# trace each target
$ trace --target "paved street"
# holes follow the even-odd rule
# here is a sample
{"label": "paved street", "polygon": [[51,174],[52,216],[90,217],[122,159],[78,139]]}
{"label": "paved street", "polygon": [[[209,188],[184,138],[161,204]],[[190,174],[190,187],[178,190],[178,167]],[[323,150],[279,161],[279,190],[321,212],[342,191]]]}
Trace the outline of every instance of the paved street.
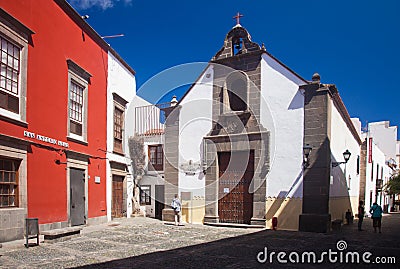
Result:
{"label": "paved street", "polygon": [[[398,268],[400,261],[400,214],[384,215],[382,234],[374,234],[371,225],[371,219],[365,219],[364,231],[358,233],[356,224],[343,226],[341,231],[324,234],[233,228],[212,227],[200,225],[188,225],[181,227],[166,225],[157,220],[144,218],[123,219],[106,224],[84,228],[81,236],[67,241],[50,244],[44,243],[37,247],[23,248],[23,241],[5,243],[0,250],[0,268],[151,268],[294,268],[340,268],[354,266],[346,263],[330,263],[326,255],[322,265],[288,263],[281,265],[274,254],[272,264],[268,260],[262,264],[257,261],[257,254],[267,248],[268,258],[272,252],[287,252],[286,261],[291,252],[295,251],[300,254],[305,251],[316,251],[318,259],[323,251],[331,250],[338,252],[337,241],[344,240],[347,244],[347,248],[340,249],[345,255],[347,251],[357,251],[361,254],[367,251],[373,253],[369,260],[373,261],[378,256],[395,257],[398,265],[391,268]],[[385,268],[390,266],[373,264],[367,268]],[[263,259],[266,255],[262,254],[259,258]]]}

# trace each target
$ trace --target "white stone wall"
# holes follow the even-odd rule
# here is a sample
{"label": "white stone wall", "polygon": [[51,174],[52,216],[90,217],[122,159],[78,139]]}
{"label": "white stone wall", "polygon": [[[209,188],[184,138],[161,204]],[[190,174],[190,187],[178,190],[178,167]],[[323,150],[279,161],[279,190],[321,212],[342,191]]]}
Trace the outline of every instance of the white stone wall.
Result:
{"label": "white stone wall", "polygon": [[[203,137],[206,136],[212,127],[212,109],[213,79],[213,67],[209,66],[194,86],[180,103],[181,107],[179,121],[179,166],[187,164],[191,160],[192,162],[201,164],[203,155]],[[201,169],[197,170],[195,175],[186,175],[182,169],[180,169],[179,176],[179,192],[192,192],[192,196],[205,196],[205,178]]]}
{"label": "white stone wall", "polygon": [[[133,189],[132,168],[130,158],[129,159],[128,137],[133,135],[134,127],[134,115],[130,110],[130,105],[136,95],[136,83],[135,76],[126,68],[122,64],[110,51],[108,54],[108,74],[107,97],[107,166],[106,175],[107,179],[107,219],[111,220],[112,181],[112,174],[110,165],[110,161],[113,161],[126,164],[129,170],[126,180],[127,191],[126,195],[127,207],[127,217],[130,217],[132,210],[132,195]],[[113,153],[113,149],[114,113],[114,104],[113,93],[115,93],[127,101],[125,113],[124,143],[123,145],[125,156],[118,155]]]}
{"label": "white stone wall", "polygon": [[358,207],[358,202],[360,175],[357,171],[358,156],[360,156],[360,146],[357,140],[353,135],[332,100],[330,100],[331,127],[330,128],[331,132],[330,136],[331,154],[332,162],[340,162],[344,161],[343,153],[345,150],[349,150],[351,154],[350,158],[347,164],[342,164],[336,167],[331,167],[330,190],[330,199],[335,199],[341,204],[330,210],[338,210],[342,212],[331,212],[331,214],[343,215],[349,209],[356,215]]}
{"label": "white stone wall", "polygon": [[302,177],[303,147],[304,125],[304,97],[298,86],[306,83],[296,76],[268,55],[263,53],[261,64],[261,111],[260,120],[264,127],[270,131],[270,153],[271,169],[267,177],[267,191],[266,195],[269,197],[302,197]]}
{"label": "white stone wall", "polygon": [[[331,177],[330,196],[358,196],[359,192],[359,175],[357,172],[357,157],[360,156],[360,146],[356,139],[353,135],[335,106],[331,101],[331,142],[330,140],[331,146],[332,161],[340,162],[344,161],[343,152],[348,149],[352,155],[346,165],[342,164],[331,169],[331,176],[333,176],[333,183]],[[346,178],[343,176],[346,171]]]}

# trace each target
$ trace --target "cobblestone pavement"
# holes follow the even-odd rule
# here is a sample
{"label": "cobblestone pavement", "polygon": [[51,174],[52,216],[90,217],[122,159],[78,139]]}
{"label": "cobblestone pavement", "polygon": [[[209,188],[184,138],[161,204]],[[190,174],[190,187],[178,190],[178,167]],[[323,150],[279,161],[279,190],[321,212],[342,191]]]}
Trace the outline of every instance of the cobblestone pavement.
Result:
{"label": "cobblestone pavement", "polygon": [[[85,227],[80,236],[67,241],[50,244],[46,243],[27,249],[23,247],[23,240],[4,244],[0,251],[0,268],[154,268],[316,268],[349,268],[355,265],[343,262],[330,263],[326,255],[323,264],[316,265],[308,263],[298,264],[291,263],[279,264],[275,253],[272,262],[259,263],[256,255],[267,247],[268,259],[272,252],[286,252],[284,259],[288,260],[288,256],[295,251],[301,255],[303,251],[315,251],[318,261],[322,252],[330,250],[337,252],[338,262],[342,252],[344,256],[348,252],[357,251],[361,255],[365,252],[371,252],[372,256],[367,258],[373,262],[376,257],[395,257],[397,264],[358,264],[358,268],[384,268],[389,267],[400,268],[400,214],[385,215],[382,224],[382,234],[374,233],[372,228],[371,219],[364,219],[364,231],[358,232],[356,223],[351,225],[344,225],[341,231],[324,234],[253,229],[213,227],[189,224],[182,226],[165,225],[161,221],[145,218],[121,219],[111,223],[95,226]],[[338,249],[337,243],[341,239],[348,245],[345,249]],[[260,258],[265,258],[263,253]]]}

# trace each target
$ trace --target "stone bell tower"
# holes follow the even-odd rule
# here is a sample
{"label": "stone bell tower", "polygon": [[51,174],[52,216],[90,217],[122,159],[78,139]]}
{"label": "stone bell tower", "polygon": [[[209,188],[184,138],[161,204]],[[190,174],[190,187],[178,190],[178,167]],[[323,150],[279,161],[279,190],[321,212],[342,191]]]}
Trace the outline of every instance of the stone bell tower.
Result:
{"label": "stone bell tower", "polygon": [[265,226],[265,206],[266,184],[265,177],[269,169],[269,132],[260,124],[261,74],[261,56],[266,49],[251,41],[251,37],[246,29],[240,25],[239,18],[243,15],[239,14],[233,18],[237,18],[237,23],[226,35],[223,46],[212,59],[210,63],[214,69],[212,118],[213,126],[208,135],[204,137],[206,165],[205,169],[206,177],[205,188],[206,205],[204,223],[238,223]]}

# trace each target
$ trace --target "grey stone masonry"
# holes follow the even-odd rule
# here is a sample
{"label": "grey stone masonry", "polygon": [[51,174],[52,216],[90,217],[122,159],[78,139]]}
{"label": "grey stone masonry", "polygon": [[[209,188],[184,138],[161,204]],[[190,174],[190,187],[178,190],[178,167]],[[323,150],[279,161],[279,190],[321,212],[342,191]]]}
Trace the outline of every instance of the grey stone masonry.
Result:
{"label": "grey stone masonry", "polygon": [[359,161],[360,169],[360,184],[359,197],[359,201],[361,201],[361,200],[365,202],[365,198],[366,182],[366,173],[367,153],[367,142],[368,141],[364,140],[361,146],[360,157],[360,163]]}
{"label": "grey stone masonry", "polygon": [[166,207],[163,211],[163,220],[169,221],[173,221],[173,215],[169,206],[173,199],[175,194],[178,194],[178,180],[179,172],[178,167],[179,145],[179,125],[180,105],[175,107],[171,107],[166,110],[165,134],[164,155],[165,187],[164,199]]}
{"label": "grey stone masonry", "polygon": [[44,241],[49,243],[53,243],[67,240],[80,235],[80,231],[81,233],[82,227],[77,226],[79,227],[68,227],[60,229],[56,229],[47,231],[42,231],[41,234],[44,235]]}
{"label": "grey stone masonry", "polygon": [[18,239],[22,239],[24,236],[24,225],[25,217],[26,213],[24,208],[10,208],[6,209],[0,209],[0,243]]}
{"label": "grey stone masonry", "polygon": [[[266,210],[265,206],[266,184],[265,177],[269,169],[269,132],[261,125],[260,120],[261,107],[260,103],[261,75],[261,55],[266,51],[251,40],[250,36],[246,29],[238,24],[226,35],[223,48],[215,55],[211,61],[214,65],[213,98],[212,117],[214,125],[205,139],[207,152],[206,159],[208,167],[206,173],[206,185],[205,194],[206,204],[204,222],[213,223],[219,223],[219,173],[218,154],[222,152],[254,152],[254,173],[249,190],[253,195],[252,216],[249,224],[260,225],[265,225],[265,216]],[[235,109],[230,105],[236,101],[229,99],[233,89],[231,82],[232,78],[243,81],[246,86],[244,94],[240,95],[241,100],[246,104],[242,109]],[[247,167],[235,167],[239,172]]]}
{"label": "grey stone masonry", "polygon": [[308,144],[313,148],[309,157],[309,166],[304,168],[303,187],[303,200],[302,213],[299,220],[299,230],[313,232],[327,232],[330,228],[329,199],[330,176],[331,162],[330,137],[330,108],[329,110],[330,100],[329,89],[321,84],[318,81],[304,87],[305,93],[304,124],[304,144]]}

